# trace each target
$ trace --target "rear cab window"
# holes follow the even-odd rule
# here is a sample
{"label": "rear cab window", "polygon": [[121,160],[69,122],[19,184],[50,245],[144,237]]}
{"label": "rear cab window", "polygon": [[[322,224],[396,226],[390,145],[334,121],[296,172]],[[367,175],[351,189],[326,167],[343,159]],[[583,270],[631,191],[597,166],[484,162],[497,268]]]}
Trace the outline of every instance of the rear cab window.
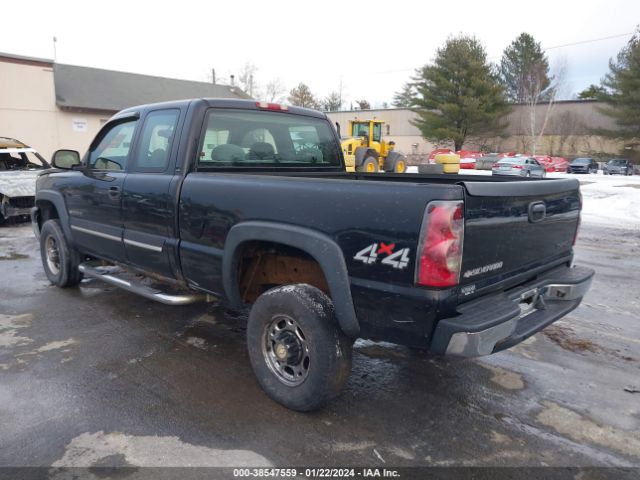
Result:
{"label": "rear cab window", "polygon": [[236,109],[211,109],[207,114],[205,121],[205,130],[198,154],[198,170],[203,170],[228,167],[267,167],[271,168],[320,167],[336,167],[341,165],[339,147],[333,133],[331,125],[324,119],[282,112],[255,111]]}

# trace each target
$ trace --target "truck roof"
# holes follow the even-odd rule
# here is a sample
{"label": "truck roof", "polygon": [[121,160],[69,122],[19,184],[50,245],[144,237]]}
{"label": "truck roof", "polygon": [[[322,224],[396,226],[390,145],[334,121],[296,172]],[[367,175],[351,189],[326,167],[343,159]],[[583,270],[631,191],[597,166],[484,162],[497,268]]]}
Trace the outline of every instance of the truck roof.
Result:
{"label": "truck roof", "polygon": [[[261,102],[254,100],[234,99],[222,98],[198,98],[194,99],[190,99],[133,106],[118,112],[115,116],[154,109],[160,107],[165,108],[169,108],[173,107],[178,108],[191,104],[193,102],[199,102],[207,104],[211,107],[218,108],[231,108],[257,110],[263,110],[257,106],[265,102]],[[301,115],[303,115],[326,119],[328,117],[324,113],[316,110],[301,107],[286,105],[286,112]],[[268,105],[278,105],[270,103]]]}

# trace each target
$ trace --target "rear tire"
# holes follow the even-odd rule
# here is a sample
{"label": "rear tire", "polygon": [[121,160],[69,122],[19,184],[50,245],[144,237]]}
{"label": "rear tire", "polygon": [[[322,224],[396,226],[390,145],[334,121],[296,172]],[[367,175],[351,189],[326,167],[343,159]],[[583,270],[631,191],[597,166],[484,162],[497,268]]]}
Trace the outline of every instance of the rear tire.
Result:
{"label": "rear tire", "polygon": [[40,235],[40,251],[44,270],[50,282],[57,287],[64,288],[77,285],[82,279],[82,274],[78,268],[80,261],[80,256],[75,249],[69,246],[68,242],[65,237],[58,219],[52,219],[46,221],[42,227]]}
{"label": "rear tire", "polygon": [[406,164],[405,160],[401,158],[395,162],[394,167],[393,169],[394,173],[405,173],[406,169]]}
{"label": "rear tire", "polygon": [[341,393],[351,371],[352,342],[341,330],[336,321],[333,305],[330,299],[318,289],[306,284],[293,284],[274,288],[261,295],[254,304],[249,315],[247,330],[247,346],[252,368],[262,389],[274,400],[288,408],[299,411],[310,411],[318,408],[327,401]]}

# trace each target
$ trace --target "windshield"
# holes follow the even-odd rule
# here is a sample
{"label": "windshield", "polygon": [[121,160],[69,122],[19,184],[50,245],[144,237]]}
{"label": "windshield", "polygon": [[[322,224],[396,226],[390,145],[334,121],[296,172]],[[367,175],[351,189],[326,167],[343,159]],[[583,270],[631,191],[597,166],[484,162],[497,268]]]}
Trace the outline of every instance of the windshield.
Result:
{"label": "windshield", "polygon": [[303,166],[335,167],[341,164],[338,146],[329,123],[323,119],[293,114],[262,111],[230,110],[211,110],[208,114],[205,133],[200,150],[198,164],[199,169],[214,167],[288,167]]}
{"label": "windshield", "polygon": [[612,159],[614,160],[611,160],[607,163],[611,166],[625,166],[627,161],[622,159]]}
{"label": "windshield", "polygon": [[35,150],[28,148],[7,148],[5,149],[0,149],[0,171],[33,170],[48,168],[48,164]]}
{"label": "windshield", "polygon": [[575,164],[590,164],[591,162],[591,160],[587,158],[576,158],[570,163]]}

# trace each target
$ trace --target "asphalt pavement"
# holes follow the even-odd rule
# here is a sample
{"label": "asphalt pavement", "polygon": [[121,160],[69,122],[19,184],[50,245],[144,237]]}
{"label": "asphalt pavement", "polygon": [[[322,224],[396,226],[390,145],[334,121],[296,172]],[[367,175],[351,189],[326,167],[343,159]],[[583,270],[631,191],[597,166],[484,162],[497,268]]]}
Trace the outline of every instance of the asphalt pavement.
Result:
{"label": "asphalt pavement", "polygon": [[95,281],[86,281],[78,288],[63,290],[50,286],[42,269],[37,243],[28,224],[0,226],[0,466],[293,466],[297,465],[372,466],[640,466],[640,231],[583,225],[575,262],[598,270],[589,295],[576,311],[519,346],[483,359],[465,360],[437,358],[396,345],[357,341],[352,375],[344,393],[322,410],[309,414],[295,413],[269,400],[254,379],[246,353],[244,320],[216,305],[167,307]]}

